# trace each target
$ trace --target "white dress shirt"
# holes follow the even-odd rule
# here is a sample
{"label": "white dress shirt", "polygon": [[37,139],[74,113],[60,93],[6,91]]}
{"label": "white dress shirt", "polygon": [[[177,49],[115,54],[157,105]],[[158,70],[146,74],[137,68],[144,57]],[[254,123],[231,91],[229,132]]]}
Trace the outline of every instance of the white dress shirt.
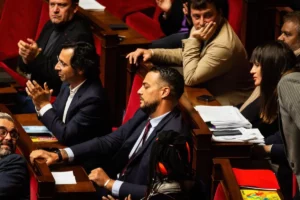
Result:
{"label": "white dress shirt", "polygon": [[[74,96],[75,96],[76,93],[82,85],[86,80],[84,80],[84,81],[75,87],[76,88],[71,89],[71,87],[69,87],[70,91],[70,93],[65,106],[63,116],[63,120],[62,118],[63,123],[65,123],[65,119],[66,119],[67,112],[72,101]],[[48,110],[52,108],[52,105],[51,104],[47,104],[38,111],[37,110],[37,114],[40,116],[43,116]]]}

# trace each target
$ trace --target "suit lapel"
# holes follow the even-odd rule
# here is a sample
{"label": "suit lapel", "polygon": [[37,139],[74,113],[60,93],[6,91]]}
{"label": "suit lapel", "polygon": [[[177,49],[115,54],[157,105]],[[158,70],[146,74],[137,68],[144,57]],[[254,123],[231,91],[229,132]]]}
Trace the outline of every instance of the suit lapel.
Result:
{"label": "suit lapel", "polygon": [[175,112],[173,109],[168,115],[163,118],[161,122],[157,125],[151,134],[143,145],[138,151],[136,154],[135,159],[134,157],[133,161],[146,151],[156,137],[157,135],[168,122],[174,117]]}
{"label": "suit lapel", "polygon": [[78,104],[81,97],[90,85],[91,83],[90,81],[86,80],[80,87],[74,96],[72,100],[66,115],[66,120],[64,121],[68,122],[69,121],[69,117],[72,111],[75,109]]}
{"label": "suit lapel", "polygon": [[69,96],[70,91],[69,86],[69,84],[66,84],[63,90],[63,92],[60,98],[56,98],[58,99],[55,101],[63,102],[65,103],[60,103],[56,102],[55,104],[57,107],[57,115],[61,117],[62,119],[63,117],[64,109],[68,98]]}

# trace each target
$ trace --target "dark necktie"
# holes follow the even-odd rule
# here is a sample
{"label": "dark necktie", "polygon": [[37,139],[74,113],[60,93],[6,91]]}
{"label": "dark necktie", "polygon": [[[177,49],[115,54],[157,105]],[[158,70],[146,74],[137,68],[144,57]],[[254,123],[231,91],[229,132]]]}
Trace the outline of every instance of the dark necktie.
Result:
{"label": "dark necktie", "polygon": [[145,127],[145,130],[141,139],[136,148],[134,152],[123,169],[121,175],[122,176],[124,176],[128,167],[135,157],[138,151],[140,145],[142,146],[145,142],[147,139],[148,134],[150,129],[151,129],[151,125],[150,120],[148,120]]}

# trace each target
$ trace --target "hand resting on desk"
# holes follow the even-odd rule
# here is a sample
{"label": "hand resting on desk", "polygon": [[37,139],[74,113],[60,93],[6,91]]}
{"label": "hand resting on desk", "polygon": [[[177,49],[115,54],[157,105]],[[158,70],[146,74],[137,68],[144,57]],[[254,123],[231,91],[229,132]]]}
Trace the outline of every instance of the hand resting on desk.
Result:
{"label": "hand resting on desk", "polygon": [[[51,152],[43,150],[35,150],[31,152],[30,156],[30,160],[33,165],[35,159],[41,158],[45,159],[46,163],[48,166],[56,163],[59,162],[59,157],[57,153],[53,152]],[[60,150],[62,157],[62,161],[66,161],[68,160],[68,156],[65,150],[61,149]]]}

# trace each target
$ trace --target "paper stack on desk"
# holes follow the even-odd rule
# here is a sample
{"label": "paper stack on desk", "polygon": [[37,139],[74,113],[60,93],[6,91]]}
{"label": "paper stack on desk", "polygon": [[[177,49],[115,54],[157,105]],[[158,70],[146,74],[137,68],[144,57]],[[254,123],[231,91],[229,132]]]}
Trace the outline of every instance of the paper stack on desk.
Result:
{"label": "paper stack on desk", "polygon": [[[239,135],[235,135],[229,136],[231,135],[225,136],[216,136],[212,135],[212,140],[216,142],[241,142],[258,143],[264,143],[264,138],[263,136],[258,129],[251,129],[239,128],[236,130],[238,130],[243,134]],[[219,130],[214,130],[217,131]]]}
{"label": "paper stack on desk", "polygon": [[106,8],[104,6],[99,3],[95,0],[80,0],[79,2],[79,6],[84,9],[87,10],[100,11],[102,11]]}
{"label": "paper stack on desk", "polygon": [[258,129],[251,129],[252,125],[240,112],[236,107],[230,106],[196,106],[195,108],[198,112],[204,121],[208,126],[210,130],[214,132],[212,138],[213,141],[220,142],[241,142],[260,143],[264,143],[264,138]]}
{"label": "paper stack on desk", "polygon": [[195,106],[196,111],[197,110],[204,122],[209,123],[213,126],[209,128],[216,129],[230,129],[243,127],[246,128],[252,128],[252,124],[244,117],[236,107],[230,106]]}

